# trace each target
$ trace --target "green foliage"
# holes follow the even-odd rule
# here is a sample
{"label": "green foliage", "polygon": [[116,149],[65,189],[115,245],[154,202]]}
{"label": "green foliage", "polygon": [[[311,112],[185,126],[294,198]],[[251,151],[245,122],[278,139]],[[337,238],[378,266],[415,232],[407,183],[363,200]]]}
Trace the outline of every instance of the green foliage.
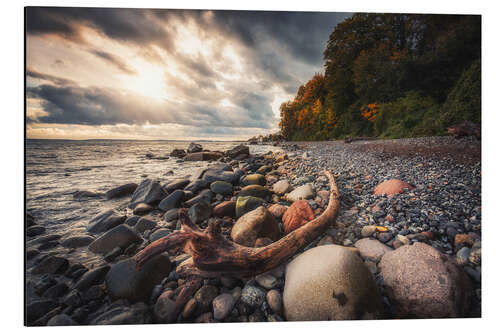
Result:
{"label": "green foliage", "polygon": [[[481,96],[480,79],[481,33],[481,17],[476,15],[378,14],[358,13],[338,24],[331,34],[324,52],[325,74],[317,74],[308,82],[300,87],[294,100],[282,104],[280,108],[281,119],[280,126],[283,137],[288,140],[321,140],[351,136],[361,136],[376,135],[384,137],[400,137],[443,134],[450,124],[463,120],[480,121]],[[372,109],[378,112],[367,112],[367,107]]]}

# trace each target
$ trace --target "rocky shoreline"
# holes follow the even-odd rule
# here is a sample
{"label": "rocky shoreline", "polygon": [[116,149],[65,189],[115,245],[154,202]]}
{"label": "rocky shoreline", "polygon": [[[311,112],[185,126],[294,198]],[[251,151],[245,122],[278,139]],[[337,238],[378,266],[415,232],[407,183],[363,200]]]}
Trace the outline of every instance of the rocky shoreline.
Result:
{"label": "rocky shoreline", "polygon": [[[27,217],[27,242],[41,245],[26,252],[27,269],[30,274],[26,288],[27,305],[26,324],[31,326],[169,323],[244,322],[302,320],[481,317],[481,181],[480,142],[473,138],[455,139],[448,137],[359,142],[281,143],[284,152],[252,156],[247,146],[241,145],[225,152],[209,152],[193,142],[186,151],[175,150],[169,156],[183,162],[210,160],[215,161],[188,179],[179,179],[163,184],[148,178],[137,184],[125,184],[106,193],[106,199],[130,198],[115,209],[99,212],[89,219],[87,233],[63,239],[58,234],[46,234],[31,216]],[[328,184],[323,169],[333,172],[341,194],[339,215],[323,236],[313,241],[289,262],[258,276],[242,279],[227,277],[206,279],[185,303],[180,315],[173,315],[176,301],[186,281],[177,275],[175,268],[190,256],[181,251],[159,254],[138,272],[132,257],[150,243],[179,229],[178,209],[185,206],[191,219],[203,229],[216,220],[221,220],[222,234],[240,244],[253,247],[264,246],[275,241],[321,214],[328,204]],[[73,251],[89,251],[103,256],[103,264],[90,267],[66,260],[63,254],[49,250],[58,244]],[[480,151],[470,159],[443,147],[454,147],[457,152]],[[92,197],[92,192],[80,191],[74,195]]]}

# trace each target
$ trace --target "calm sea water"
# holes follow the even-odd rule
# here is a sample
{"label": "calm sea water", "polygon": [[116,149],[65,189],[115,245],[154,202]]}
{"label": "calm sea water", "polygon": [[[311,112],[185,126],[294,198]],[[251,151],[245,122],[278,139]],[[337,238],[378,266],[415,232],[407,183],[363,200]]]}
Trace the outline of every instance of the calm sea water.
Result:
{"label": "calm sea water", "polygon": [[[102,210],[126,206],[130,198],[107,200],[103,197],[74,199],[72,194],[78,190],[86,190],[96,192],[104,192],[114,187],[131,182],[139,183],[146,177],[159,180],[163,183],[169,180],[181,178],[192,175],[197,169],[207,166],[210,162],[189,162],[177,163],[175,157],[164,160],[147,158],[147,153],[157,157],[167,156],[175,148],[186,149],[190,142],[107,140],[77,141],[63,140],[27,140],[26,155],[26,210],[34,216],[37,224],[43,225],[46,229],[45,235],[58,234],[64,238],[74,235],[86,234],[86,226],[89,220]],[[102,259],[82,248],[72,252],[59,246],[46,251],[55,251],[84,264],[91,264]],[[200,142],[204,149],[224,151],[235,146],[239,142]],[[250,152],[253,154],[279,150],[276,146],[250,146]],[[27,249],[39,247],[35,238],[27,240]]]}

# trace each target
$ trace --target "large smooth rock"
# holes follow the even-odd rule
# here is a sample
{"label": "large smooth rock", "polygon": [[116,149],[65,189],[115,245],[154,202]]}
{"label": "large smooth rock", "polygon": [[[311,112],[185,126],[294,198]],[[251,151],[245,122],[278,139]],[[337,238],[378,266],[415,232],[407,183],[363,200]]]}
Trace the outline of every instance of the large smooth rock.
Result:
{"label": "large smooth rock", "polygon": [[219,152],[197,152],[193,153],[188,153],[184,158],[185,161],[205,161],[216,160],[224,156],[223,155],[223,154]]}
{"label": "large smooth rock", "polygon": [[98,233],[106,231],[115,227],[120,224],[124,222],[127,216],[121,214],[115,210],[111,209],[96,215],[88,224],[86,228],[88,232],[94,233]]}
{"label": "large smooth rock", "polygon": [[288,207],[283,205],[277,204],[272,204],[268,209],[275,218],[281,219],[285,213],[287,211]]}
{"label": "large smooth rock", "polygon": [[314,214],[307,200],[297,200],[290,206],[282,216],[283,226],[284,232],[287,234],[314,219]]}
{"label": "large smooth rock", "polygon": [[57,256],[48,255],[48,256],[41,260],[32,270],[32,274],[54,274],[63,272],[68,267],[69,263],[67,259]]}
{"label": "large smooth rock", "polygon": [[89,250],[96,253],[104,254],[112,250],[117,247],[124,249],[133,243],[136,243],[142,241],[142,239],[139,234],[126,225],[122,224],[110,230],[92,242],[89,246]]}
{"label": "large smooth rock", "polygon": [[129,204],[129,208],[134,208],[140,203],[145,203],[150,205],[154,205],[160,202],[167,194],[162,187],[158,181],[154,181],[150,179],[145,179],[143,182],[142,181],[132,195],[131,201]]}
{"label": "large smooth rock", "polygon": [[270,191],[268,189],[261,185],[248,185],[241,189],[241,190],[238,195],[241,196],[247,196],[264,198],[270,195]]}
{"label": "large smooth rock", "polygon": [[153,232],[149,237],[150,241],[153,242],[159,239],[168,235],[172,232],[170,229],[164,228],[160,228]]}
{"label": "large smooth rock", "polygon": [[179,190],[185,188],[190,182],[190,180],[188,179],[181,179],[174,181],[164,186],[164,190],[168,193],[170,193],[176,190]]}
{"label": "large smooth rock", "polygon": [[187,149],[187,153],[192,153],[201,152],[203,149],[201,145],[193,142],[191,142],[188,147]]}
{"label": "large smooth rock", "polygon": [[226,155],[230,157],[230,158],[234,158],[240,155],[246,155],[248,156],[250,154],[249,147],[245,145],[241,144],[231,149],[226,151]]}
{"label": "large smooth rock", "polygon": [[174,208],[165,212],[165,213],[163,216],[163,220],[167,222],[169,222],[174,221],[178,219],[179,213],[178,215],[179,210],[178,208]]}
{"label": "large smooth rock", "polygon": [[219,320],[221,320],[227,317],[230,313],[234,306],[236,302],[232,295],[228,293],[223,293],[218,296],[214,299],[212,303],[213,307],[214,319]]}
{"label": "large smooth rock", "polygon": [[393,179],[382,182],[374,189],[374,194],[377,195],[393,195],[397,194],[402,193],[404,189],[414,189],[415,187],[410,184],[400,180],[396,179]]}
{"label": "large smooth rock", "polygon": [[132,258],[126,259],[113,265],[107,274],[105,280],[107,289],[110,296],[114,299],[127,299],[130,301],[137,301],[149,297],[154,286],[162,281],[171,271],[171,263],[167,254],[161,254],[154,257],[149,261],[139,270],[136,269],[136,261]]}
{"label": "large smooth rock", "polygon": [[287,201],[293,202],[299,200],[303,200],[312,199],[314,196],[314,189],[313,189],[311,184],[305,184],[295,189],[291,192],[285,195]]}
{"label": "large smooth rock", "polygon": [[369,259],[373,261],[377,262],[387,253],[393,251],[393,249],[375,239],[364,238],[357,241],[354,245],[359,251],[361,256],[366,259]]}
{"label": "large smooth rock", "polygon": [[89,287],[98,283],[102,280],[109,270],[111,266],[105,265],[89,270],[82,275],[78,281],[74,286],[74,289],[81,291],[88,289]]}
{"label": "large smooth rock", "polygon": [[248,197],[240,196],[237,199],[236,203],[236,207],[235,209],[237,218],[255,209],[260,206],[262,206],[266,203],[263,199],[255,197],[247,196]]}
{"label": "large smooth rock", "polygon": [[263,186],[266,185],[266,177],[261,174],[249,174],[244,177],[241,182],[244,186],[253,185],[259,185]]}
{"label": "large smooth rock", "polygon": [[278,224],[272,215],[265,207],[259,207],[251,211],[240,217],[234,225],[231,232],[231,238],[237,243],[246,246],[253,247],[257,238],[268,237],[275,242],[279,237],[280,232]]}
{"label": "large smooth rock", "polygon": [[114,188],[109,190],[105,193],[105,195],[108,200],[121,197],[132,194],[137,189],[138,185],[134,183],[129,183]]}
{"label": "large smooth rock", "polygon": [[236,202],[234,201],[226,201],[219,204],[214,207],[213,212],[214,216],[219,217],[223,217],[228,216],[234,218],[236,214],[235,210],[236,206]]}
{"label": "large smooth rock", "polygon": [[313,248],[301,254],[287,265],[283,301],[285,317],[289,321],[351,320],[360,319],[373,319],[378,318],[383,314],[383,309],[380,295],[371,274],[361,259],[348,248],[336,245],[326,245]]}
{"label": "large smooth rock", "polygon": [[154,210],[154,207],[149,204],[144,203],[140,203],[136,205],[133,211],[133,214],[136,215],[144,215]]}
{"label": "large smooth rock", "polygon": [[171,209],[180,207],[181,203],[184,198],[185,194],[183,190],[178,189],[176,190],[175,190],[160,202],[158,206],[161,210],[166,211],[171,210]]}
{"label": "large smooth rock", "polygon": [[209,184],[206,180],[200,179],[196,179],[187,185],[184,189],[184,191],[192,191],[190,192],[196,193],[201,190],[204,189],[206,189],[209,185]]}
{"label": "large smooth rock", "polygon": [[240,177],[236,176],[234,172],[221,169],[214,168],[210,168],[205,171],[203,175],[203,179],[209,183],[211,183],[217,181],[225,181],[230,183],[235,184],[239,178]]}
{"label": "large smooth rock", "polygon": [[80,235],[78,236],[73,236],[66,238],[61,241],[61,245],[64,247],[71,248],[77,248],[87,246],[95,240],[95,238],[91,236],[87,235]]}
{"label": "large smooth rock", "polygon": [[401,318],[437,318],[464,317],[468,312],[472,295],[471,283],[465,272],[453,259],[424,243],[417,242],[412,245],[405,245],[383,256],[379,266],[384,280],[384,284],[390,298],[394,303],[397,316]]}
{"label": "large smooth rock", "polygon": [[208,189],[204,189],[196,196],[185,202],[185,205],[189,207],[193,206],[193,205],[202,201],[207,202],[205,203],[210,203],[211,200],[213,196],[213,192],[212,191]]}
{"label": "large smooth rock", "polygon": [[135,225],[134,230],[140,233],[142,233],[146,231],[146,230],[150,230],[155,228],[157,224],[155,221],[150,220],[146,218],[140,218],[136,224]]}
{"label": "large smooth rock", "polygon": [[110,306],[105,312],[99,315],[90,322],[91,325],[110,325],[139,324],[148,324],[152,323],[152,319],[150,313],[149,307],[143,302],[138,302],[129,307],[124,305],[119,304]]}
{"label": "large smooth rock", "polygon": [[209,218],[212,214],[212,208],[208,203],[204,201],[200,201],[189,208],[188,213],[189,216],[192,222],[197,223],[199,223]]}
{"label": "large smooth rock", "polygon": [[286,179],[281,179],[283,180],[280,180],[274,184],[272,189],[273,191],[274,192],[279,195],[283,195],[291,191],[292,189],[292,187]]}

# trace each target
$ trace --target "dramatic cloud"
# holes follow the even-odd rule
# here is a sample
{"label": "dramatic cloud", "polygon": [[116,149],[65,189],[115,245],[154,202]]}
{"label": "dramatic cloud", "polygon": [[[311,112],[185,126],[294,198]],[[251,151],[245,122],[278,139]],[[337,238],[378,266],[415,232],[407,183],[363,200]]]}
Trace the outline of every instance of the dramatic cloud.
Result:
{"label": "dramatic cloud", "polygon": [[173,139],[187,137],[240,138],[277,131],[280,103],[293,97],[299,86],[304,83],[316,72],[322,71],[322,53],[329,35],[337,24],[350,14],[343,13],[168,10],[92,8],[65,8],[33,7],[27,9],[27,104],[28,136],[51,137],[56,133],[67,135],[73,129],[76,137],[89,136],[163,138]]}

